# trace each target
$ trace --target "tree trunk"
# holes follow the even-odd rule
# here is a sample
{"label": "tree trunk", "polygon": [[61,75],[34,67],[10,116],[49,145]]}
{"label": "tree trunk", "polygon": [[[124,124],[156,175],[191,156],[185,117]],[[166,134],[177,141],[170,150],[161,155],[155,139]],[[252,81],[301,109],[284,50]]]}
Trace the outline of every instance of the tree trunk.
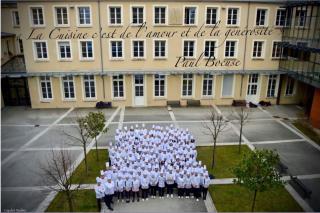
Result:
{"label": "tree trunk", "polygon": [[96,160],[99,161],[98,148],[97,140],[95,136],[95,140],[96,152]]}
{"label": "tree trunk", "polygon": [[86,145],[84,144],[83,148],[84,154],[84,160],[85,164],[86,176],[88,174],[88,170],[87,159],[86,149]]}
{"label": "tree trunk", "polygon": [[242,129],[243,125],[241,121],[240,126],[240,133],[239,142],[238,153],[241,153],[241,149],[242,137]]}
{"label": "tree trunk", "polygon": [[214,143],[212,151],[212,162],[211,169],[213,169],[215,164],[215,155],[216,143],[216,139],[214,139]]}
{"label": "tree trunk", "polygon": [[257,190],[255,190],[254,193],[253,201],[252,205],[251,212],[254,212],[254,209],[256,200]]}
{"label": "tree trunk", "polygon": [[68,201],[69,211],[72,212],[73,212],[73,204],[70,192],[68,191],[66,191],[67,201]]}

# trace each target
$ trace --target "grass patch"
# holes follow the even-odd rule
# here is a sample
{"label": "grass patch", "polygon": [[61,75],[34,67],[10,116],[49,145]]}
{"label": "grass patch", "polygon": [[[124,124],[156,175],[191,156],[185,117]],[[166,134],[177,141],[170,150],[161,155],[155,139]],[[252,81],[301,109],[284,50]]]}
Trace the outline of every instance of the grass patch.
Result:
{"label": "grass patch", "polygon": [[211,169],[212,157],[212,147],[207,146],[203,147],[197,147],[197,159],[202,161],[203,164],[207,166],[208,172],[213,175],[217,178],[229,178],[234,177],[232,170],[240,161],[245,153],[248,153],[252,151],[245,145],[242,145],[240,155],[238,152],[238,146],[236,145],[229,145],[227,146],[217,146],[216,148],[215,165],[213,169]]}
{"label": "grass patch", "polygon": [[[80,190],[76,192],[75,191],[74,203],[73,201],[74,208],[74,212],[97,212],[98,210],[95,194],[94,190]],[[67,199],[65,195],[61,192],[59,192],[52,202],[50,204],[46,211],[47,212],[69,212],[69,209]]]}
{"label": "grass patch", "polygon": [[302,121],[301,121],[298,120],[293,122],[293,125],[298,129],[304,134],[308,137],[315,142],[320,145],[320,137],[318,133],[314,131],[312,127],[307,123]]}
{"label": "grass patch", "polygon": [[76,169],[72,176],[73,180],[73,183],[96,183],[96,177],[101,175],[100,174],[100,170],[105,169],[105,163],[107,162],[108,158],[108,151],[105,149],[98,149],[99,160],[97,163],[96,158],[96,150],[92,148],[87,155],[88,173],[86,176],[85,168],[84,159]]}
{"label": "grass patch", "polygon": [[[217,209],[217,211],[228,212],[250,212],[252,203],[253,196],[253,192],[251,192],[247,189],[239,185],[231,184],[229,185],[220,185],[210,186],[209,189],[210,194]],[[268,191],[262,192],[257,194],[256,202],[255,207],[255,211],[264,212],[298,212],[303,211],[299,205],[291,196],[283,186],[279,186],[281,187],[274,188]]]}

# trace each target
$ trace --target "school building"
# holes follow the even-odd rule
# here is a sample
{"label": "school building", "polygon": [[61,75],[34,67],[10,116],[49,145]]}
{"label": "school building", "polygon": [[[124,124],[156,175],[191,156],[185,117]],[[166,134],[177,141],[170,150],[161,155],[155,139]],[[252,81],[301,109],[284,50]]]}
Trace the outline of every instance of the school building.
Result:
{"label": "school building", "polygon": [[29,105],[33,108],[94,107],[98,101],[111,102],[113,106],[166,106],[171,100],[187,106],[188,100],[193,100],[203,105],[230,105],[235,100],[243,100],[254,103],[269,101],[273,104],[300,104],[304,106],[314,125],[320,128],[320,64],[319,56],[320,18],[319,1],[245,0],[191,0],[128,1],[90,0],[65,1],[59,0],[4,0],[1,7],[2,16],[1,37],[1,78],[2,85],[1,92],[3,105]]}

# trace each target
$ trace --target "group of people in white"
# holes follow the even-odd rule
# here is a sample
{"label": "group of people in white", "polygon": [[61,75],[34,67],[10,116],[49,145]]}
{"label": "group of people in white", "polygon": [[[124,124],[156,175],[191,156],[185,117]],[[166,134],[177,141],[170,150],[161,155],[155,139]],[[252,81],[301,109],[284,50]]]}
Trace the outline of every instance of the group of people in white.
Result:
{"label": "group of people in white", "polygon": [[173,198],[174,189],[177,188],[177,194],[178,198],[195,198],[198,202],[201,197],[205,200],[210,182],[210,178],[206,166],[201,166],[201,161],[197,161],[197,153],[194,139],[191,133],[186,129],[177,128],[172,125],[164,127],[153,125],[151,130],[146,129],[144,123],[140,128],[138,125],[116,130],[115,140],[114,144],[110,143],[109,150],[109,166],[106,171],[101,171],[100,177],[96,177],[97,183],[95,190],[99,210],[101,210],[101,202],[104,201],[109,209],[114,210],[111,206],[113,202],[112,197],[116,196],[119,202],[128,202],[143,201],[148,200],[149,197],[154,198],[158,195],[162,200],[166,194],[166,198]]}

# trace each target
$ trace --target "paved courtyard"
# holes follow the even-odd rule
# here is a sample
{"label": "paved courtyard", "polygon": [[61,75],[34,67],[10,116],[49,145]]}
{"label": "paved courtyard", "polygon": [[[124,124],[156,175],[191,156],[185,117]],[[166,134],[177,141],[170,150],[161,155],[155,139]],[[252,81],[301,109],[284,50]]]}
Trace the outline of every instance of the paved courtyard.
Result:
{"label": "paved courtyard", "polygon": [[[45,187],[39,176],[38,165],[45,159],[51,149],[57,150],[61,147],[70,151],[75,162],[81,159],[81,147],[65,134],[71,134],[75,132],[76,118],[96,109],[45,109],[37,110],[21,107],[6,107],[2,109],[1,132],[1,142],[2,178],[1,205],[2,211],[13,210],[42,211],[49,192]],[[306,201],[315,211],[320,211],[320,148],[290,125],[288,120],[303,116],[301,109],[293,105],[288,106],[275,106],[251,109],[249,120],[244,129],[244,142],[257,148],[264,148],[276,150],[279,154],[282,162],[289,167],[289,173],[301,177],[303,182],[313,191],[311,199]],[[205,133],[204,123],[208,121],[209,111],[213,109],[220,112],[229,120],[229,124],[219,138],[218,145],[231,144],[237,144],[239,126],[236,119],[237,108],[217,106],[218,107],[189,107],[173,108],[170,112],[167,107],[158,107],[138,108],[122,107],[102,110],[105,115],[109,129],[108,133],[101,136],[98,141],[100,147],[104,148],[114,140],[115,128],[145,123],[148,129],[153,123],[164,126],[173,124],[183,128],[188,128],[193,134],[199,146],[211,144],[211,137]],[[207,210],[204,202],[193,203],[190,199],[186,204],[177,199],[169,200],[164,199],[159,202],[152,200],[146,202],[132,205],[122,204],[115,205],[115,211],[137,211],[141,212],[145,210],[163,211],[167,212],[174,211],[202,212]]]}

